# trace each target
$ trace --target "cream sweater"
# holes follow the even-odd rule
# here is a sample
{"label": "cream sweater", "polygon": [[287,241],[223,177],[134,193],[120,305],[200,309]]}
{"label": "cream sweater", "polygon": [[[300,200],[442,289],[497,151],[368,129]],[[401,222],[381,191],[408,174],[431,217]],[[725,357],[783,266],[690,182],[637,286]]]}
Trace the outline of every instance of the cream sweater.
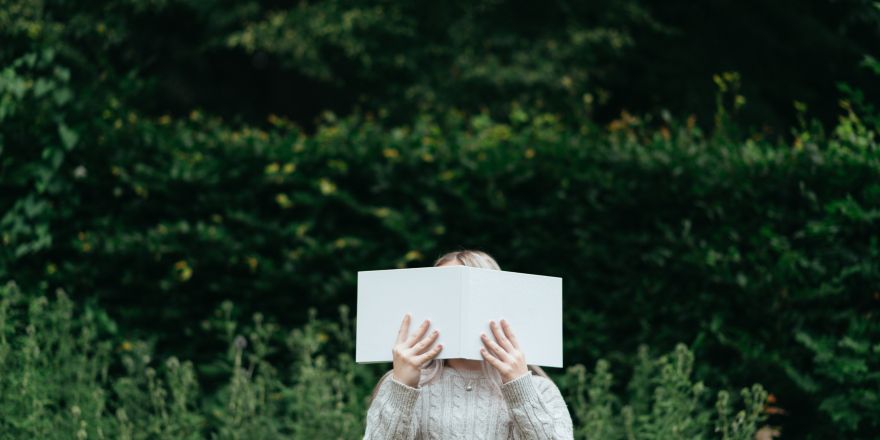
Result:
{"label": "cream sweater", "polygon": [[[572,421],[566,404],[555,384],[550,380],[541,376],[533,375],[531,371],[502,385],[500,395],[487,377],[480,371],[456,370],[445,366],[439,379],[420,388],[413,388],[399,382],[389,374],[382,383],[368,411],[365,440],[391,439],[400,440],[426,440],[471,439],[502,440],[573,439]],[[470,392],[466,389],[469,383],[473,386]]]}

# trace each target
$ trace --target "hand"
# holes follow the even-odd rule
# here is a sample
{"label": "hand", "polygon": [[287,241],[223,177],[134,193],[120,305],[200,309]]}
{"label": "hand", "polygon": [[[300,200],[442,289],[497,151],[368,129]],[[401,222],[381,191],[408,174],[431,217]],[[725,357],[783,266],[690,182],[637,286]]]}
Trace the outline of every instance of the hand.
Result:
{"label": "hand", "polygon": [[481,338],[485,346],[480,351],[484,358],[494,367],[499,371],[502,379],[502,383],[506,383],[527,373],[528,369],[524,355],[521,351],[517,340],[506,320],[502,319],[500,327],[495,321],[490,321],[490,327],[495,337],[498,342],[492,341],[485,333],[481,333]]}
{"label": "hand", "polygon": [[438,344],[432,348],[428,349],[439,336],[439,331],[435,329],[428,337],[422,339],[430,323],[427,319],[419,326],[414,334],[408,338],[411,316],[407,313],[404,317],[394,346],[392,350],[393,358],[393,378],[402,383],[415,388],[418,384],[420,377],[420,370],[423,365],[438,355],[442,349],[442,345]]}

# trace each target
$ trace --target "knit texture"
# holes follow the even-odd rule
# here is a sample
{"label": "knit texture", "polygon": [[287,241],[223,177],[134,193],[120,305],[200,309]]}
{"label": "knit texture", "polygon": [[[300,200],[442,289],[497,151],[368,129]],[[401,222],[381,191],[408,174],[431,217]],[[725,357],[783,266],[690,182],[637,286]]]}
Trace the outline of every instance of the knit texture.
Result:
{"label": "knit texture", "polygon": [[[500,395],[487,377],[480,371],[458,370],[446,367],[439,379],[420,388],[413,388],[399,382],[390,375],[385,377],[368,411],[364,440],[422,440],[473,439],[496,440],[535,440],[540,439],[569,440],[573,438],[572,423],[567,406],[555,384],[550,380],[541,376],[533,375],[531,371],[502,385]],[[466,389],[469,383],[472,387],[471,392]]]}

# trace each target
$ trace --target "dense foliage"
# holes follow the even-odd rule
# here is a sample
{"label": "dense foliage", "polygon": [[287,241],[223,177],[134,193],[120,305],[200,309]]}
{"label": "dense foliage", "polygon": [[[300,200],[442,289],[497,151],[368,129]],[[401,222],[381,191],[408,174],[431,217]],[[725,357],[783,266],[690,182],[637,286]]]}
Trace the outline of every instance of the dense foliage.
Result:
{"label": "dense foliage", "polygon": [[[114,324],[95,310],[78,311],[61,290],[53,300],[41,295],[27,301],[14,284],[0,287],[0,424],[3,439],[80,439],[349,439],[362,437],[366,399],[366,381],[375,380],[376,372],[352,362],[353,326],[343,306],[339,322],[329,323],[312,319],[303,327],[286,334],[259,314],[245,327],[233,320],[233,304],[225,302],[205,324],[205,330],[222,337],[229,349],[206,366],[171,358],[153,360],[148,346],[131,340],[115,345],[105,336]],[[594,374],[587,375],[583,365],[572,366],[561,380],[576,420],[584,422],[575,439],[663,439],[681,437],[750,440],[764,418],[766,392],[758,385],[741,391],[741,410],[727,391],[717,391],[714,408],[706,385],[692,380],[693,354],[682,345],[673,352],[655,359],[648,357],[644,348],[629,387],[627,405],[619,407],[622,397],[612,393],[607,361],[599,360]],[[208,369],[219,370],[225,378],[218,392],[211,396],[200,395],[198,371]],[[282,364],[269,362],[280,350],[293,356],[291,362]],[[327,354],[328,345],[335,345],[332,356]]]}
{"label": "dense foliage", "polygon": [[[326,374],[324,383],[356,384],[340,406],[330,397],[259,410],[261,419],[213,411],[247,404],[231,357],[214,369],[219,342],[203,333],[214,308],[231,299],[245,314],[260,312],[285,328],[308,326],[310,306],[326,319],[335,318],[339,304],[353,306],[356,270],[427,265],[442,252],[461,246],[484,249],[496,256],[504,269],[564,276],[566,360],[586,365],[608,357],[618,377],[640,364],[637,348],[644,343],[665,351],[683,340],[698,358],[693,378],[729,389],[762,382],[782,408],[772,420],[791,438],[869,438],[880,429],[880,327],[876,314],[880,284],[878,115],[868,95],[854,86],[840,85],[841,106],[817,111],[841,115],[830,129],[813,118],[805,102],[795,102],[797,124],[786,137],[746,130],[736,123],[753,106],[747,78],[730,71],[707,76],[717,93],[701,93],[713,107],[694,118],[663,112],[640,117],[624,112],[606,124],[594,123],[592,109],[605,105],[602,78],[616,78],[640,32],[661,32],[664,25],[648,14],[650,2],[595,2],[576,11],[497,11],[498,5],[452,4],[449,15],[403,3],[374,6],[341,2],[304,3],[288,9],[246,2],[206,8],[202,2],[156,1],[81,3],[4,0],[0,12],[0,281],[16,280],[29,293],[62,290],[89,307],[82,319],[99,319],[104,336],[58,333],[53,321],[36,321],[33,333],[17,320],[3,326],[15,367],[0,375],[6,386],[18,387],[45,372],[28,405],[63,399],[39,410],[54,416],[27,418],[32,406],[12,402],[4,421],[39,430],[73,422],[63,383],[85,384],[74,396],[94,396],[78,407],[90,429],[123,430],[116,409],[151,399],[146,362],[113,360],[118,346],[134,339],[149,341],[159,359],[186,358],[165,380],[178,381],[176,421],[131,431],[167,435],[169,428],[206,436],[232,420],[295,432],[296,418],[329,404],[343,437],[359,429],[364,393],[379,372],[343,364],[294,377]],[[631,419],[632,412],[653,413],[648,400],[590,405],[570,401],[583,422],[609,424],[596,432],[661,432],[663,428]],[[52,354],[29,366],[28,338],[45,338]],[[251,99],[264,85],[288,100],[294,91],[303,99],[273,106],[274,98]],[[708,427],[704,400],[687,419],[697,431]],[[355,105],[364,111],[310,120],[322,109],[350,110]],[[257,74],[261,61],[278,68],[271,82]],[[348,348],[342,343],[327,347],[330,358],[343,360]],[[880,74],[880,64],[868,56],[859,72]],[[159,403],[146,412],[142,423],[160,423]],[[44,302],[20,299],[16,310],[39,309]],[[558,16],[595,19],[556,27]],[[525,17],[535,17],[535,29],[519,35]],[[848,39],[839,45],[847,54],[863,49]],[[876,21],[875,10],[844,21]],[[416,32],[433,38],[431,45],[412,38]],[[297,84],[293,90],[279,88],[280,78]],[[609,368],[603,362],[594,374],[601,379]],[[215,62],[235,81],[211,70]],[[80,374],[58,366],[82,365]],[[458,66],[455,76],[437,67]],[[109,407],[117,421],[103,422]],[[293,357],[309,352],[287,347]]]}
{"label": "dense foliage", "polygon": [[742,73],[750,110],[743,117],[758,129],[772,129],[783,135],[795,116],[790,103],[801,100],[827,123],[835,118],[836,82],[844,81],[880,94],[880,85],[854,65],[866,54],[880,54],[880,11],[873,0],[778,0],[770,2],[659,0],[599,0],[543,3],[503,0],[449,1],[434,3],[394,0],[259,1],[255,0],[120,0],[88,2],[53,0],[3,0],[0,4],[0,50],[5,64],[34,44],[51,46],[65,53],[81,86],[115,94],[146,113],[182,115],[197,107],[224,116],[260,123],[268,113],[285,114],[307,125],[324,109],[341,113],[387,109],[397,121],[407,121],[414,110],[429,111],[493,109],[502,113],[512,100],[540,111],[560,114],[573,124],[592,116],[610,121],[623,109],[639,113],[668,109],[675,113],[694,113],[701,124],[711,122],[713,74],[734,69]]}

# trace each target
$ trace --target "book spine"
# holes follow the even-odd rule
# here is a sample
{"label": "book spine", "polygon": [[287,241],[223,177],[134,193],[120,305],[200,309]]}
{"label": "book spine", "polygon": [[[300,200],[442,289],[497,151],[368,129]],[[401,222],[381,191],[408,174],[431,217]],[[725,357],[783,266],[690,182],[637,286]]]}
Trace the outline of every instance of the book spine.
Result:
{"label": "book spine", "polygon": [[459,290],[460,299],[459,297],[460,311],[459,315],[461,320],[459,324],[459,356],[457,357],[465,358],[467,351],[465,344],[465,335],[468,328],[469,318],[469,314],[470,282],[470,270],[466,267],[462,267],[461,286]]}

